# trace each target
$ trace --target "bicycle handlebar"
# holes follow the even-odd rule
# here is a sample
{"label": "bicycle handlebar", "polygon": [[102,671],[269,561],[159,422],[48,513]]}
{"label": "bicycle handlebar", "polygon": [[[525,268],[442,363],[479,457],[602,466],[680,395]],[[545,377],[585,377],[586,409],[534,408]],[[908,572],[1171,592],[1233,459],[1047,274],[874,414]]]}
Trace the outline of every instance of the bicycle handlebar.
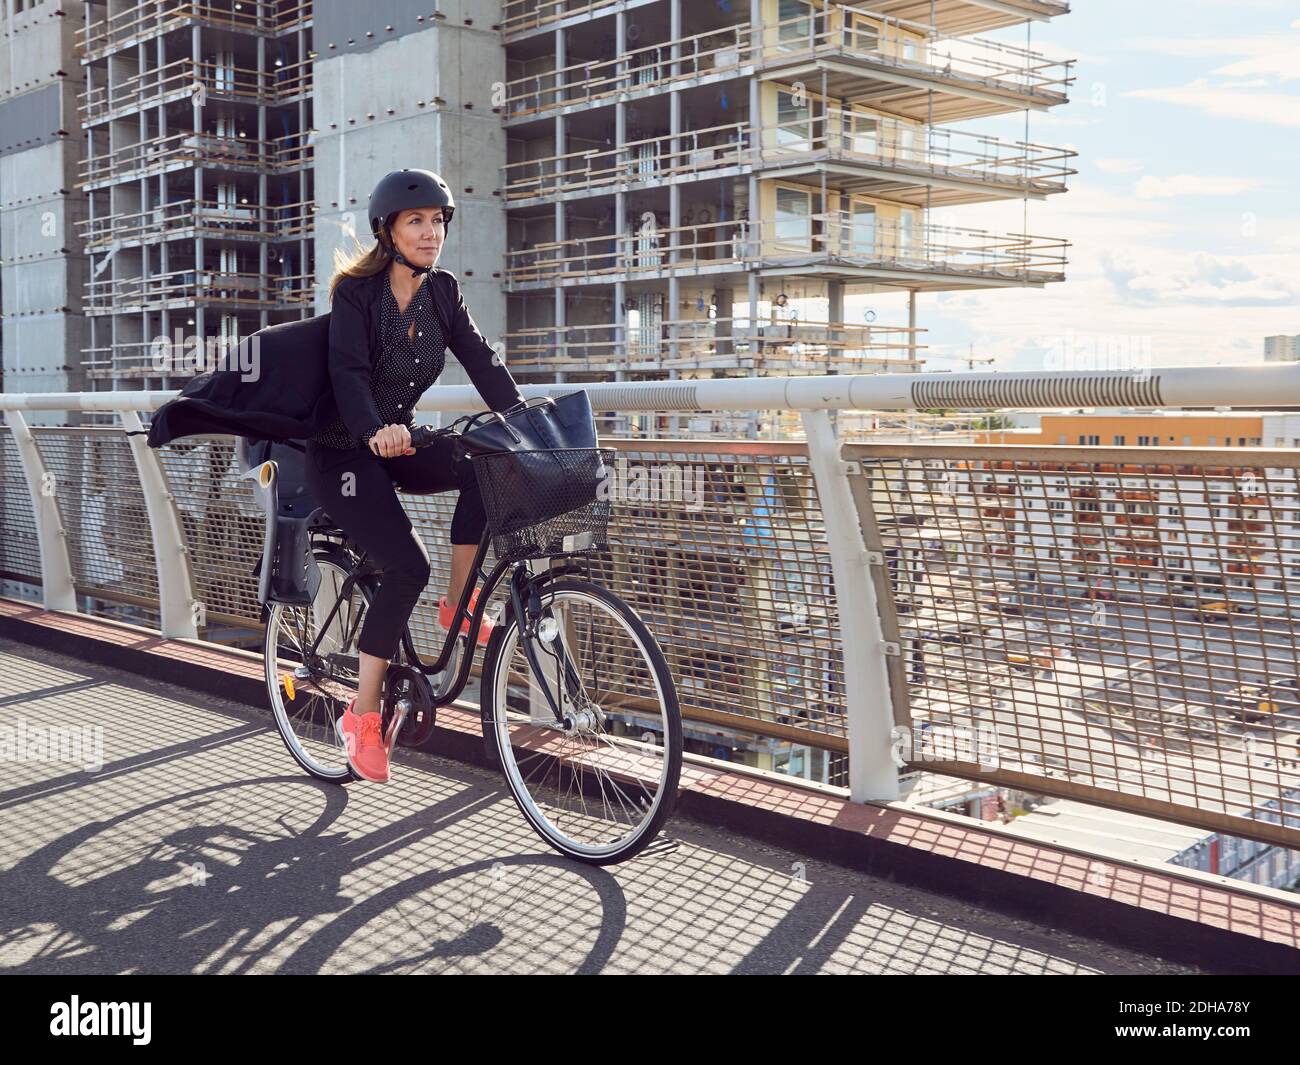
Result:
{"label": "bicycle handlebar", "polygon": [[[428,446],[439,439],[450,437],[454,438],[462,435],[459,427],[463,424],[471,424],[487,414],[494,413],[489,411],[474,414],[464,415],[443,428],[436,428],[429,426],[416,426],[410,430],[410,446],[417,449]],[[519,408],[523,404],[518,404],[503,413],[509,413]],[[495,416],[500,417],[499,413]]]}
{"label": "bicycle handlebar", "polygon": [[417,449],[428,446],[442,438],[459,436],[459,431],[453,426],[438,428],[424,425],[414,426],[410,433],[410,446]]}

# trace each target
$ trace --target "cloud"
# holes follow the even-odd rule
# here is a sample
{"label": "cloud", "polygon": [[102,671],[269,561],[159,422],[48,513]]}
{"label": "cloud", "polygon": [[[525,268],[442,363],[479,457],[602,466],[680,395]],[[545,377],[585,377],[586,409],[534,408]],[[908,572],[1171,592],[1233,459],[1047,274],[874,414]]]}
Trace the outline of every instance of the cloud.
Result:
{"label": "cloud", "polygon": [[[1121,46],[1136,50],[1186,58],[1245,57],[1249,60],[1294,54],[1300,47],[1300,35],[1252,35],[1232,37],[1179,37],[1137,38],[1123,42]],[[1291,76],[1298,76],[1293,72],[1286,72]]]}
{"label": "cloud", "polygon": [[[1300,216],[1288,201],[1285,177],[1300,162],[1300,139],[1285,131],[1300,125],[1298,1],[1224,0],[1213,11],[1248,29],[1221,36],[1106,43],[1111,108],[1088,107],[1087,77],[1074,87],[1075,103],[1062,114],[1032,115],[1041,141],[1050,127],[1080,127],[1053,131],[1079,140],[1078,177],[1067,193],[1043,203],[1022,204],[981,204],[957,209],[957,224],[1004,234],[1024,231],[1069,240],[1065,283],[1033,287],[920,295],[918,323],[929,330],[920,341],[932,347],[930,369],[960,369],[972,341],[977,356],[995,356],[997,369],[1044,369],[1049,339],[1067,332],[1099,340],[1141,338],[1159,366],[1260,363],[1265,335],[1298,332]],[[1214,31],[1209,0],[1184,0],[1189,18],[1167,26],[1207,34]],[[874,295],[881,321],[905,319],[906,309]],[[1251,23],[1277,27],[1272,36],[1248,32]],[[1112,134],[1117,111],[1125,111],[1119,137]],[[1123,53],[1127,43],[1146,49]],[[1083,48],[1101,47],[1084,38]]]}
{"label": "cloud", "polygon": [[1104,252],[1101,258],[1103,276],[1116,295],[1124,302],[1151,305],[1186,305],[1231,307],[1292,306],[1300,299],[1300,288],[1287,276],[1280,272],[1263,273],[1240,257],[1230,258],[1201,253],[1173,262],[1165,255],[1146,251],[1140,256],[1122,252]]}
{"label": "cloud", "polygon": [[1093,163],[1101,172],[1121,174],[1130,173],[1142,170],[1145,166],[1140,160],[1123,158],[1097,158]]}
{"label": "cloud", "polygon": [[1141,178],[1135,186],[1135,193],[1139,199],[1154,199],[1184,196],[1233,196],[1243,194],[1266,184],[1263,180],[1254,178],[1216,177],[1192,175],[1178,175],[1166,178],[1148,175]]}
{"label": "cloud", "polygon": [[[1108,58],[1099,54],[1083,53],[1074,47],[1067,48],[1047,40],[1040,40],[1034,39],[1029,46],[1032,51],[1051,61],[1058,62],[1072,61],[1076,64],[1091,64],[1101,65],[1109,62]],[[1023,40],[1023,32],[1017,38]]]}
{"label": "cloud", "polygon": [[1193,108],[1213,117],[1291,127],[1300,127],[1300,97],[1277,93],[1252,93],[1210,84],[1207,79],[1201,78],[1185,86],[1125,91],[1124,96],[1159,101]]}
{"label": "cloud", "polygon": [[1193,108],[1213,117],[1293,127],[1300,126],[1300,96],[1274,91],[1249,91],[1274,89],[1300,78],[1300,34],[1285,33],[1278,35],[1248,35],[1217,37],[1173,37],[1139,38],[1125,42],[1130,48],[1183,58],[1232,59],[1209,70],[1210,77],[1201,77],[1185,85],[1128,91],[1125,96],[1155,100]]}
{"label": "cloud", "polygon": [[1300,78],[1300,39],[1293,43],[1268,50],[1239,61],[1216,68],[1210,72],[1217,75],[1233,77],[1256,77],[1261,76],[1273,78],[1283,82]]}
{"label": "cloud", "polygon": [[1202,254],[1193,257],[1189,266],[1179,272],[1163,268],[1131,274],[1127,279],[1126,290],[1128,295],[1141,301],[1211,303],[1228,306],[1263,306],[1295,302],[1300,295],[1293,284],[1283,278],[1261,276],[1243,261]]}

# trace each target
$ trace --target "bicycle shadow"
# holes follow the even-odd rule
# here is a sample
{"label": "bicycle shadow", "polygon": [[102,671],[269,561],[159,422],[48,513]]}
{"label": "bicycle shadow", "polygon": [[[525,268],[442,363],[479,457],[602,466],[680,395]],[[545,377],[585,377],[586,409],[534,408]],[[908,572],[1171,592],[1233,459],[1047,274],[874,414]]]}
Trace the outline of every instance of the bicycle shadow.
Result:
{"label": "bicycle shadow", "polygon": [[[336,826],[349,801],[345,788],[295,775],[224,782],[142,804],[118,816],[87,823],[30,853],[0,873],[0,970],[15,974],[67,975],[127,971],[165,973],[274,971],[307,974],[350,963],[350,942],[373,922],[400,913],[425,941],[411,954],[370,963],[365,972],[395,971],[432,960],[481,957],[506,944],[507,932],[490,916],[438,934],[438,912],[419,896],[449,880],[489,873],[495,880],[522,865],[576,873],[599,902],[601,917],[595,938],[578,963],[580,972],[600,972],[620,938],[626,918],[626,901],[610,873],[550,854],[507,856],[409,876],[359,900],[345,889],[365,871],[448,828],[480,807],[497,803],[502,795],[461,792],[361,835]],[[294,795],[272,795],[280,814],[269,824],[265,820],[266,789],[293,785]],[[239,806],[235,796],[250,787],[258,797]],[[250,828],[248,810],[261,822]]]}

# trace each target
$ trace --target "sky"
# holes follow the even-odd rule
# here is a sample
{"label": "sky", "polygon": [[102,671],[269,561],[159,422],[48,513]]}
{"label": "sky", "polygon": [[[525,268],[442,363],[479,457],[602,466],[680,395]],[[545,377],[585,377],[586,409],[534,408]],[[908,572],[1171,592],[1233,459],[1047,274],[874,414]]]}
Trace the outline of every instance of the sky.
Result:
{"label": "sky", "polygon": [[[1031,26],[1030,45],[1053,59],[1076,59],[1069,104],[1029,115],[1029,141],[1078,151],[1067,192],[1027,204],[1028,232],[1070,241],[1065,282],[1038,288],[919,295],[918,324],[928,329],[925,370],[965,371],[967,352],[996,361],[976,369],[1021,370],[1116,367],[1127,360],[1160,366],[1260,363],[1265,335],[1300,333],[1300,71],[1300,0],[1073,0],[1069,15]],[[1025,205],[1017,202],[949,209],[943,222],[1005,233],[1024,231]],[[906,323],[905,305],[892,295],[850,298],[846,318],[870,306],[881,323]],[[1011,116],[974,120],[954,127],[1020,140],[1026,135],[1024,111]],[[990,38],[1025,45],[1025,27],[988,34]]]}

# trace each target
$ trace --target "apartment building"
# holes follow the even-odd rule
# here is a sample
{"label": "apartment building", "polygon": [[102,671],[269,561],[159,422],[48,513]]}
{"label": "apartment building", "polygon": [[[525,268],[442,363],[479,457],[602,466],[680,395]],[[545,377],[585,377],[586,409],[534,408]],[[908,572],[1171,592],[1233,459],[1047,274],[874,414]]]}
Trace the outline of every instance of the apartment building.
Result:
{"label": "apartment building", "polygon": [[[0,349],[3,371],[0,388],[10,391],[43,392],[73,390],[83,387],[81,364],[87,326],[81,310],[87,262],[76,235],[76,225],[85,213],[82,199],[75,190],[83,141],[77,134],[77,97],[82,79],[76,56],[75,29],[56,0],[11,0],[0,7],[0,213]],[[64,420],[59,412],[29,412],[28,422],[37,425]]]}
{"label": "apartment building", "polygon": [[[821,0],[720,0],[715,3],[506,0],[502,24],[509,74],[499,105],[509,141],[503,188],[509,224],[504,277],[509,313],[508,350],[512,368],[525,380],[675,379],[703,376],[916,370],[922,365],[917,293],[1044,285],[1064,278],[1065,240],[937,225],[933,213],[991,200],[1044,200],[1065,190],[1071,151],[984,136],[970,124],[989,115],[1046,110],[1066,101],[1072,66],[980,35],[1067,12],[1056,0],[885,0],[857,5]],[[845,297],[886,292],[908,295],[906,321],[851,320]]]}
{"label": "apartment building", "polygon": [[1043,414],[1039,425],[982,431],[976,434],[975,443],[1042,445],[1202,447],[1300,447],[1300,416],[1283,412],[1251,411],[1200,411],[1120,410],[1089,413]]}
{"label": "apartment building", "polygon": [[966,586],[970,595],[1001,596],[1000,604],[1020,602],[1006,595],[1029,592],[1041,606],[1059,606],[1082,599],[1146,604],[1194,624],[1232,612],[1284,618],[1294,610],[1288,590],[1300,576],[1300,485],[1294,468],[1269,465],[1266,455],[1243,452],[1240,462],[1205,465],[1163,456],[1150,462],[1100,451],[1090,462],[1049,449],[1027,450],[1026,457],[974,457],[923,471],[898,469],[879,481],[878,492],[898,596],[905,602],[932,596],[931,574],[941,572]]}
{"label": "apartment building", "polygon": [[256,329],[312,313],[315,267],[313,154],[310,135],[313,68],[310,44],[311,4],[297,0],[251,3],[228,0],[181,4],[160,0],[93,0],[80,6],[83,22],[77,33],[85,84],[78,106],[86,143],[77,186],[85,192],[85,216],[78,235],[91,263],[84,304],[89,326],[83,358],[89,390],[176,388],[192,375],[199,356],[210,362]]}
{"label": "apartment building", "polygon": [[1265,338],[1264,351],[1264,358],[1266,362],[1286,362],[1300,360],[1300,335],[1274,335]]}

